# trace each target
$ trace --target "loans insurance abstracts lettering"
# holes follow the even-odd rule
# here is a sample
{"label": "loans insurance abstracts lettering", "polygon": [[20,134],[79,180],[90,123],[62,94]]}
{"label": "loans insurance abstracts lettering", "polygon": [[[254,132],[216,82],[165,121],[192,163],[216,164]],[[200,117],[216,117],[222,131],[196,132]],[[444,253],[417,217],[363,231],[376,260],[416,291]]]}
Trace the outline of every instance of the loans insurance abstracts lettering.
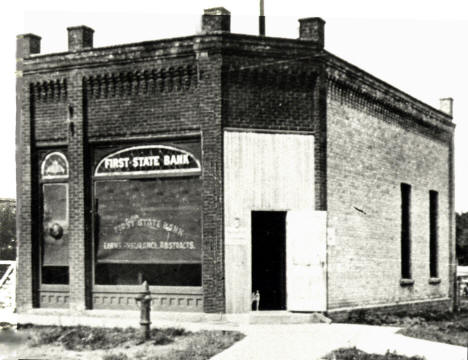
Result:
{"label": "loans insurance abstracts lettering", "polygon": [[[129,218],[126,218],[125,221],[115,226],[114,231],[117,235],[129,229],[137,227],[144,227],[155,230],[163,230],[167,232],[167,240],[169,240],[170,235],[173,234],[183,239],[184,234],[184,229],[177,225],[155,218],[141,218],[137,215],[134,215]],[[145,242],[136,243],[130,242],[105,242],[103,246],[105,250],[116,249],[165,249],[169,250],[176,249],[195,249],[195,245],[193,241],[149,241]]]}

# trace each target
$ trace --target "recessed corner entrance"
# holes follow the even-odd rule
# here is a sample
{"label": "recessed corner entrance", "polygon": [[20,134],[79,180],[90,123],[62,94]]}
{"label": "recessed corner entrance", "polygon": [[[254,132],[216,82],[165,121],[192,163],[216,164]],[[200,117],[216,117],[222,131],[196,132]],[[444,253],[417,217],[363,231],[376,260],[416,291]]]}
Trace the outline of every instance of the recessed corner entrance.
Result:
{"label": "recessed corner entrance", "polygon": [[252,211],[252,292],[260,291],[260,310],[286,310],[286,258],[285,254],[286,234],[286,212],[278,211]]}

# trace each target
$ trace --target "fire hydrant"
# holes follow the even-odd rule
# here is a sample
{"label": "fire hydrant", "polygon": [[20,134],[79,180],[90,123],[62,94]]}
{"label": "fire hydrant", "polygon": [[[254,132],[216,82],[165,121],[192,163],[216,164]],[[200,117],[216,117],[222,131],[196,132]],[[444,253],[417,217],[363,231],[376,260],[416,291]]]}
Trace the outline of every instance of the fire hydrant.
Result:
{"label": "fire hydrant", "polygon": [[[150,327],[151,323],[150,319],[151,303],[152,299],[151,294],[147,281],[144,281],[143,284],[144,290],[135,298],[140,309],[140,321],[142,336],[143,340],[148,340],[150,337]],[[138,303],[141,302],[141,304]]]}

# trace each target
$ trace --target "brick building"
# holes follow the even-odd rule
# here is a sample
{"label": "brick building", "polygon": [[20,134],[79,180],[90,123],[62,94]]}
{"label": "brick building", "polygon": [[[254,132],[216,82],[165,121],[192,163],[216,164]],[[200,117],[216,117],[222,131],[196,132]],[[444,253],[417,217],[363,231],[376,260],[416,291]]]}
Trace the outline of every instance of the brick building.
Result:
{"label": "brick building", "polygon": [[65,308],[72,312],[99,309],[136,309],[134,298],[146,279],[153,294],[153,310],[216,313],[248,313],[251,309],[251,293],[260,291],[260,310],[321,311],[331,314],[350,309],[415,304],[450,305],[454,272],[453,129],[450,98],[442,101],[445,111],[436,110],[324,50],[324,21],[319,18],[301,19],[298,40],[230,33],[230,13],[221,7],[204,11],[201,35],[99,48],[93,48],[93,30],[84,26],[68,28],[68,52],[40,55],[40,37],[30,34],[18,36],[18,156],[18,253],[17,312],[31,313],[41,308]]}

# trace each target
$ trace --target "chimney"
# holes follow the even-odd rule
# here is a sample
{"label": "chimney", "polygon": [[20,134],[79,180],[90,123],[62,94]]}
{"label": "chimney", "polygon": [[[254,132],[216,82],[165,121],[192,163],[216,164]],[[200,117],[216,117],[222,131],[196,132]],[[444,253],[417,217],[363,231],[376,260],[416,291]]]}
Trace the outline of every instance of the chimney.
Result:
{"label": "chimney", "polygon": [[312,41],[318,44],[320,48],[324,48],[324,38],[325,34],[324,33],[325,21],[318,17],[299,19],[300,26],[299,31],[299,39],[302,40]]}
{"label": "chimney", "polygon": [[17,58],[25,58],[31,55],[40,53],[41,37],[34,34],[23,34],[17,36]]}
{"label": "chimney", "polygon": [[202,18],[202,33],[211,33],[226,32],[230,32],[230,12],[223,7],[217,7],[215,8],[205,9]]}
{"label": "chimney", "polygon": [[68,32],[68,49],[70,52],[77,51],[93,47],[93,36],[94,30],[86,26],[77,26],[75,27],[71,27],[67,28]]}
{"label": "chimney", "polygon": [[440,99],[440,110],[445,113],[453,117],[453,98],[444,98]]}

